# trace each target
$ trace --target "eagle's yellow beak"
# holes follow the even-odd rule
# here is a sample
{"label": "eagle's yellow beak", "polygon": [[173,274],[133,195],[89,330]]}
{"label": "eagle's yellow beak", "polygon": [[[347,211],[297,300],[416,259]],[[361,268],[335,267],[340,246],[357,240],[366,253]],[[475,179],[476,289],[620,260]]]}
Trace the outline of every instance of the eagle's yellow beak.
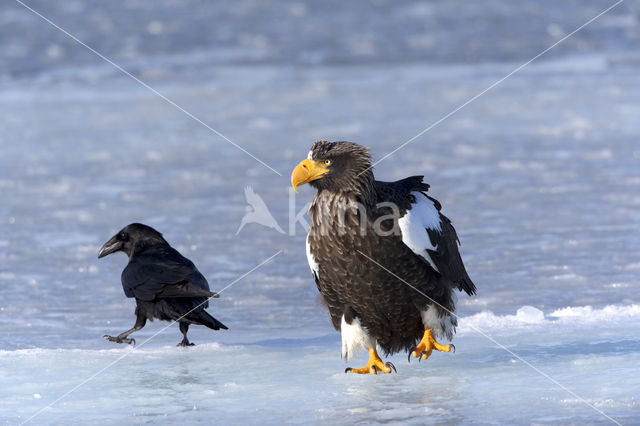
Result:
{"label": "eagle's yellow beak", "polygon": [[296,166],[291,175],[291,185],[297,193],[297,187],[311,181],[319,179],[330,170],[325,166],[324,162],[316,161],[305,159]]}

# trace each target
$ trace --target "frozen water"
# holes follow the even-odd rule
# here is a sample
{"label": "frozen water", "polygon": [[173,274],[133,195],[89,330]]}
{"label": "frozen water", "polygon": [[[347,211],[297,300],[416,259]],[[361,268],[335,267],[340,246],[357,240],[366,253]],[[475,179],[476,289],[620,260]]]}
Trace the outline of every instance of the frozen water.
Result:
{"label": "frozen water", "polygon": [[[626,423],[634,423],[640,406],[637,391],[640,381],[637,371],[640,351],[637,336],[623,336],[621,331],[640,327],[640,305],[631,305],[624,308],[610,306],[600,309],[562,310],[546,315],[532,307],[521,307],[516,315],[497,316],[486,312],[462,318],[456,341],[458,350],[454,355],[437,353],[426,362],[408,364],[404,355],[390,358],[398,368],[398,374],[384,377],[363,377],[342,374],[344,364],[339,360],[340,342],[336,333],[304,338],[294,330],[289,331],[288,337],[252,339],[249,333],[236,332],[235,343],[202,343],[194,348],[182,349],[163,344],[165,335],[139,348],[111,348],[96,341],[93,349],[23,349],[0,352],[3,368],[1,381],[11,383],[0,390],[7,421],[16,422],[51,402],[106,366],[122,358],[118,363],[43,414],[37,423],[138,422],[240,422],[297,423],[326,421],[340,423],[375,421],[416,423],[433,422],[568,423],[608,423],[588,403]],[[487,334],[587,401],[571,395],[478,333]],[[214,340],[208,333],[198,333],[198,340],[204,342]],[[170,335],[177,341],[177,333],[172,329]]]}
{"label": "frozen water", "polygon": [[[34,418],[34,424],[211,423],[255,422],[506,423],[609,423],[598,410],[624,424],[640,423],[640,304],[639,295],[640,230],[640,30],[637,5],[626,2],[377,166],[376,175],[384,181],[422,173],[460,233],[464,260],[478,288],[478,297],[460,297],[456,354],[435,354],[427,362],[407,364],[404,353],[391,358],[399,374],[373,377],[345,376],[338,337],[319,304],[305,255],[305,232],[299,223],[287,234],[251,223],[235,234],[246,211],[244,188],[250,185],[264,200],[282,230],[313,195],[307,186],[292,201],[287,176],[317,138],[352,140],[369,145],[378,159],[607,7],[600,2],[527,1],[512,3],[484,0],[460,8],[458,2],[404,3],[234,2],[233,6],[173,1],[111,3],[65,1],[28,3],[103,53],[280,172],[280,177],[14,3],[0,6],[0,192],[0,421],[9,425],[22,422],[116,360],[124,358]],[[172,326],[143,344],[168,324],[155,322],[136,334],[138,348],[114,346],[100,337],[128,329],[134,323],[133,302],[125,298],[118,279],[127,259],[117,255],[97,261],[97,249],[118,229],[134,220],[150,224],[196,264],[218,291],[282,249],[273,260],[223,291],[210,310],[231,329],[223,333],[192,327],[193,348],[175,348],[181,334]],[[546,374],[575,394],[559,387],[539,372]],[[362,355],[348,365],[361,366]]]}

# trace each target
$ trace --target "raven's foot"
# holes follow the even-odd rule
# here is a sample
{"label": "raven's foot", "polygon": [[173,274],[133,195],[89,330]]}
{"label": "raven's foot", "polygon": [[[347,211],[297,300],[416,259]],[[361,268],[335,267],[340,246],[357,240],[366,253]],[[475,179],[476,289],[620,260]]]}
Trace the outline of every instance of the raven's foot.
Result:
{"label": "raven's foot", "polygon": [[434,349],[438,351],[447,352],[455,352],[455,346],[451,344],[449,345],[443,345],[437,342],[433,336],[432,331],[428,328],[426,328],[423,337],[419,344],[410,351],[408,357],[409,363],[412,355],[420,360],[429,358]]}
{"label": "raven's foot", "polygon": [[365,374],[375,374],[379,371],[386,373],[397,372],[395,366],[390,362],[384,363],[380,358],[375,349],[376,348],[369,348],[369,360],[366,366],[358,369],[348,368],[345,371],[345,373],[352,372],[350,373]]}
{"label": "raven's foot", "polygon": [[109,341],[112,342],[120,343],[134,344],[135,346],[135,339],[118,336],[115,337],[107,335],[102,336]]}
{"label": "raven's foot", "polygon": [[195,344],[190,342],[189,341],[188,339],[184,338],[181,342],[176,345],[178,347],[184,347],[195,346]]}

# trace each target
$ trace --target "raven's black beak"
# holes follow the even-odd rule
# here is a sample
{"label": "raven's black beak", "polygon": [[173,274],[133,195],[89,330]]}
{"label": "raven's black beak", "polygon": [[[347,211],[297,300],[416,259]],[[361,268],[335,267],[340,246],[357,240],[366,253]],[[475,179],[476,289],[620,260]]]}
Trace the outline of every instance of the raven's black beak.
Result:
{"label": "raven's black beak", "polygon": [[100,250],[98,254],[98,258],[101,258],[117,251],[121,250],[123,246],[122,242],[118,240],[118,236],[116,235],[106,242]]}

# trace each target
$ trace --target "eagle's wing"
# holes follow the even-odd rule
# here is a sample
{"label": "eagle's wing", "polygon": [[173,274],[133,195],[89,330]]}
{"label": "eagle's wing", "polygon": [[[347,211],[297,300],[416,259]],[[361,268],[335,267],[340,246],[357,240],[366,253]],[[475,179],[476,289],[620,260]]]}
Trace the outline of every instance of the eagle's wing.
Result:
{"label": "eagle's wing", "polygon": [[455,229],[448,218],[440,213],[441,230],[426,229],[430,240],[435,244],[437,249],[430,254],[440,273],[454,283],[460,291],[464,291],[470,295],[475,294],[476,288],[474,284],[469,277],[460,255],[458,247],[460,243]]}
{"label": "eagle's wing", "polygon": [[181,255],[171,247],[157,250],[137,256],[128,264],[122,274],[122,283],[126,296],[133,297],[146,301],[150,301],[157,298],[176,297],[210,297],[215,294],[209,291],[208,283],[192,262]]}
{"label": "eagle's wing", "polygon": [[422,176],[415,176],[397,182],[389,183],[380,182],[379,185],[384,186],[387,194],[386,198],[395,203],[401,211],[401,216],[398,221],[403,243],[410,248],[413,252],[421,257],[437,272],[455,284],[459,290],[463,290],[471,295],[475,293],[476,288],[467,273],[461,258],[458,248],[459,242],[457,234],[450,220],[440,212],[441,206],[439,202],[426,194],[429,185],[422,183]]}

